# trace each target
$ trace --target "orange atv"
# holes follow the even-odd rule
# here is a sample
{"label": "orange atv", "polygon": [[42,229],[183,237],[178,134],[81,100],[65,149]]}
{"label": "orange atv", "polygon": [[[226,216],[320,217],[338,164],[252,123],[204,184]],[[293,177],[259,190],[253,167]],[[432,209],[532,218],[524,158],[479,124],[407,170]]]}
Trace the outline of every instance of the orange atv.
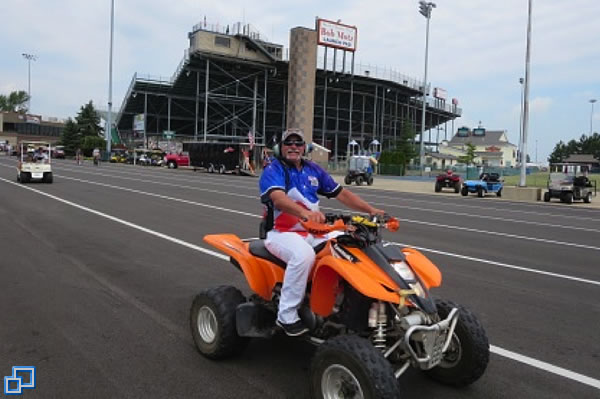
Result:
{"label": "orange atv", "polygon": [[[315,247],[316,257],[303,305],[298,311],[302,321],[310,328],[309,339],[319,347],[312,361],[310,375],[312,396],[316,398],[396,398],[400,396],[398,379],[410,365],[422,370],[432,379],[454,386],[465,386],[479,379],[485,371],[489,358],[489,345],[485,331],[475,315],[465,308],[446,300],[433,300],[428,289],[440,286],[442,278],[439,269],[416,249],[399,247],[382,241],[381,228],[397,231],[398,221],[390,217],[369,219],[359,216],[327,214],[327,224],[303,223],[304,227],[314,234],[323,234],[337,230],[342,234]],[[251,337],[270,337],[279,330],[275,323],[285,263],[268,252],[262,240],[243,240],[232,234],[204,236],[205,241],[229,255],[232,263],[243,272],[254,294],[246,299],[236,287],[224,286],[201,292],[194,300],[191,310],[191,329],[196,346],[202,355],[212,359],[219,359],[238,354],[244,349]]]}

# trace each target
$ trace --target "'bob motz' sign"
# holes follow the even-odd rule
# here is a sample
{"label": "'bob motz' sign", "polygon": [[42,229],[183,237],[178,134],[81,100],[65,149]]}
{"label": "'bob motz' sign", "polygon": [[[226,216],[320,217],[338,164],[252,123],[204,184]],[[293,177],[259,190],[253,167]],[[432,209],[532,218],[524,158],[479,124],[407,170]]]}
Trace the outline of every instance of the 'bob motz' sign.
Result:
{"label": "'bob motz' sign", "polygon": [[357,27],[342,24],[322,19],[318,19],[317,25],[318,35],[318,44],[323,46],[336,48],[352,52],[356,51],[357,43]]}

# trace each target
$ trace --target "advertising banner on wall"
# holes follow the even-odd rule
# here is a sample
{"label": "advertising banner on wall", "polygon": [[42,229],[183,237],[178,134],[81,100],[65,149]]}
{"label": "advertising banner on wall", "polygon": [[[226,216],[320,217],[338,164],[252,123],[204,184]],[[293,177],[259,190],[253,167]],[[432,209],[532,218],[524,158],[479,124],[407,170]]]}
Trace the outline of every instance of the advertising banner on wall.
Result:
{"label": "advertising banner on wall", "polygon": [[136,114],[135,116],[134,114],[133,125],[133,131],[136,132],[143,133],[145,129],[145,115],[143,114]]}
{"label": "advertising banner on wall", "polygon": [[437,87],[435,88],[434,89],[434,97],[442,100],[446,100],[447,96],[447,91],[444,89]]}
{"label": "advertising banner on wall", "polygon": [[336,48],[352,52],[356,51],[357,45],[357,27],[346,25],[323,19],[318,19],[317,22],[318,40],[318,44],[323,46]]}

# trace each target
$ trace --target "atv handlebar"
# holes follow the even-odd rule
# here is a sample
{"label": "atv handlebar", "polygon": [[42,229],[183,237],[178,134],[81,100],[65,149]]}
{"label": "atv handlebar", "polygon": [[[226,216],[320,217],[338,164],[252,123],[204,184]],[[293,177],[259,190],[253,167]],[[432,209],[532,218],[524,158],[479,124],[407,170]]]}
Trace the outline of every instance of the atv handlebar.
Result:
{"label": "atv handlebar", "polygon": [[301,225],[309,232],[315,234],[326,234],[335,231],[344,231],[349,230],[349,226],[359,227],[360,226],[376,230],[380,228],[385,228],[392,232],[398,231],[399,226],[399,222],[397,219],[386,214],[382,216],[378,215],[375,215],[369,218],[359,215],[326,213],[325,216],[326,223],[321,223],[305,220],[300,221]]}

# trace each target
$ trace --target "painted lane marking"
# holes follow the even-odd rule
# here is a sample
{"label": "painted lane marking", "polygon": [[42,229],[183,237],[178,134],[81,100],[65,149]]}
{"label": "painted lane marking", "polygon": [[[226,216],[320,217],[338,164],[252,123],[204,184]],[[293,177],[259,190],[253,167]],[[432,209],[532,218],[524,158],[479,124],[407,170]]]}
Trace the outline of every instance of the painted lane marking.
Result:
{"label": "painted lane marking", "polygon": [[[55,200],[62,203],[107,219],[112,221],[168,241],[205,254],[213,256],[229,262],[229,257],[222,254],[199,246],[130,222],[96,210],[30,187],[21,185],[1,177],[0,180],[21,188]],[[495,354],[563,377],[574,381],[600,389],[600,381],[590,377],[529,357],[492,345],[490,345],[490,351]]]}
{"label": "painted lane marking", "polygon": [[[498,217],[482,215],[477,215],[459,212],[452,212],[441,210],[426,208],[420,208],[402,205],[397,205],[378,202],[371,202],[375,205],[384,205],[388,207],[412,210],[423,212],[439,213],[483,219],[495,220],[510,223],[526,224],[531,225],[582,231],[594,233],[600,233],[600,230],[582,227],[560,225],[548,223],[509,219]],[[109,175],[100,173],[96,173],[84,171],[79,171],[67,170],[70,172],[78,172],[98,176],[143,182],[160,185],[169,186],[207,192],[249,198],[259,198],[258,196],[221,191],[204,188],[183,185],[172,183],[161,182],[130,177]],[[456,228],[462,228],[457,225]],[[498,233],[501,234],[509,234],[507,233]],[[409,221],[409,219],[404,220]]]}
{"label": "painted lane marking", "polygon": [[[119,173],[135,176],[156,177],[189,183],[207,183],[219,186],[252,190],[256,190],[256,184],[246,186],[244,180],[240,179],[235,183],[225,183],[220,179],[205,174],[197,175],[199,179],[191,179],[175,177],[174,172],[160,171],[156,171],[152,170],[152,175],[149,173],[136,173],[120,167],[111,166],[112,170],[119,171]],[[511,209],[481,206],[475,205],[461,204],[456,201],[440,196],[439,199],[443,199],[450,203],[452,206],[496,212],[508,212],[541,216],[548,216],[562,218],[566,218],[572,220],[596,221],[600,222],[600,219],[596,219],[584,216],[580,216],[568,215],[544,212],[536,212],[517,209]],[[368,193],[369,190],[362,188],[360,194],[369,197],[375,197],[381,199],[388,199],[397,201],[398,197],[389,196],[378,194],[372,194]],[[404,197],[402,200],[408,202],[426,203],[436,205],[440,205],[440,201],[431,201]],[[577,209],[565,207],[563,210],[570,212],[589,212],[597,215],[598,211],[591,209]],[[515,204],[521,207],[525,206],[538,207],[546,204],[532,204],[517,202],[505,202],[505,204]],[[444,211],[430,209],[410,208],[406,207],[407,209],[428,210],[447,213],[453,213]],[[70,169],[68,171],[94,174],[91,172],[85,172],[81,171],[79,166],[77,169]],[[379,203],[391,206],[401,206],[385,203]],[[426,194],[416,194],[429,197],[432,195]],[[107,177],[118,177],[114,175],[104,175]],[[401,192],[404,194],[415,194],[408,192]],[[477,215],[477,217],[486,217],[486,215]],[[575,229],[586,229],[584,228],[569,227]],[[560,227],[562,225],[548,225]],[[537,222],[527,222],[532,224]]]}
{"label": "painted lane marking", "polygon": [[[588,279],[582,278],[556,273],[520,266],[478,258],[442,251],[395,242],[390,242],[397,245],[408,246],[421,250],[448,256],[502,267],[517,270],[570,280],[595,285],[600,285],[600,282]],[[202,206],[230,213],[234,213],[255,218],[261,218],[262,216],[250,213],[201,203],[189,200],[185,200],[157,194],[144,192],[144,191],[111,185],[104,183],[94,182],[76,178],[60,176],[62,178],[115,189],[131,192],[142,195],[146,195],[163,199],[176,201],[195,206]],[[344,210],[333,208],[326,208],[340,212]]]}

